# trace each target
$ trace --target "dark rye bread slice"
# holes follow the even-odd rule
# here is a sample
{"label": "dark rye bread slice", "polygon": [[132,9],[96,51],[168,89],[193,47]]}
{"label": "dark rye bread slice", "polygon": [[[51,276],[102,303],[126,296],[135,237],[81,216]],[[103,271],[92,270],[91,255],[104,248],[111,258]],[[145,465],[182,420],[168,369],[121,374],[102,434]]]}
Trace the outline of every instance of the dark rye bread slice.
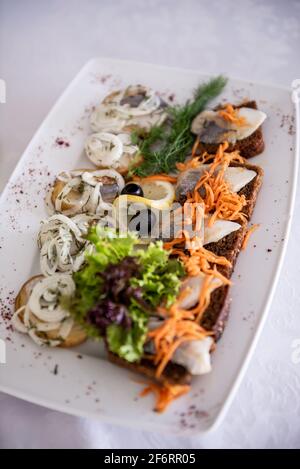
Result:
{"label": "dark rye bread slice", "polygon": [[156,369],[152,361],[148,359],[143,359],[138,363],[131,363],[108,351],[108,359],[113,363],[120,366],[128,369],[133,372],[141,374],[145,376],[150,379],[154,379],[162,384],[190,384],[192,378],[191,374],[187,371],[185,367],[171,362],[169,362],[160,378],[156,378],[155,373]]}
{"label": "dark rye bread slice", "polygon": [[236,261],[239,253],[242,247],[242,245],[247,229],[247,223],[242,223],[240,229],[236,231],[231,233],[223,238],[217,242],[209,243],[204,247],[218,256],[222,256],[229,260],[232,266],[218,266],[218,270],[227,278],[230,278],[233,272]]}
{"label": "dark rye bread slice", "polygon": [[[211,296],[210,304],[204,314],[201,325],[205,328],[214,331],[216,341],[220,339],[228,319],[230,302],[228,296],[229,286],[223,286],[214,291]],[[247,223],[243,222],[240,229],[228,235],[217,242],[207,244],[205,248],[217,255],[226,257],[231,262],[231,266],[219,266],[219,271],[229,279],[232,275],[236,261],[241,249],[247,229]],[[239,195],[244,195],[247,200],[247,205],[244,210],[248,221],[250,221],[261,185],[262,185],[263,171],[260,167],[248,164],[243,165],[248,169],[253,170],[257,173],[257,176],[239,191]],[[238,164],[233,164],[233,166],[241,166]]]}
{"label": "dark rye bread slice", "polygon": [[[252,165],[247,163],[242,166],[248,169],[256,172],[258,175],[243,188],[239,191],[239,195],[244,195],[247,201],[247,205],[243,211],[247,217],[248,221],[250,221],[256,202],[257,196],[262,184],[264,172],[260,166]],[[241,165],[232,162],[231,166],[239,166]]]}
{"label": "dark rye bread slice", "polygon": [[[155,375],[155,367],[152,361],[147,359],[143,359],[138,363],[130,363],[107,350],[109,360],[113,363],[145,376],[150,379],[153,379],[163,384],[189,384],[192,378],[191,374],[183,366],[170,362],[165,369],[161,377],[158,380]],[[212,293],[210,303],[203,316],[201,324],[205,329],[213,331],[215,340],[218,341],[221,337],[226,325],[228,318],[230,305],[229,290],[229,286],[223,286],[218,288]],[[215,243],[210,243],[204,247],[218,255],[226,257],[232,263],[231,267],[222,267],[219,269],[226,277],[230,278],[238,255],[241,249],[244,238],[247,228],[247,224],[243,223],[240,230],[228,235],[221,240]],[[249,221],[252,214],[258,193],[262,183],[263,171],[260,167],[247,164],[244,166],[255,171],[258,175],[239,192],[240,195],[244,194],[248,202],[245,211]]]}
{"label": "dark rye bread slice", "polygon": [[[255,156],[263,152],[265,147],[261,125],[255,132],[248,137],[242,140],[238,141],[234,144],[229,144],[228,152],[239,150],[241,156],[247,159]],[[200,142],[196,154],[200,155],[206,152],[214,154],[217,151],[219,144],[207,144]],[[239,104],[241,105],[232,106],[235,108],[247,107],[253,109],[258,109],[256,101],[250,101]],[[217,106],[216,110],[222,109],[222,106]]]}
{"label": "dark rye bread slice", "polygon": [[[217,242],[206,244],[205,248],[217,255],[226,257],[231,263],[231,267],[220,266],[219,268],[220,272],[228,278],[231,277],[237,257],[241,249],[242,245],[247,229],[247,222],[241,224],[241,228],[235,232],[231,233]],[[257,173],[257,176],[238,192],[239,195],[244,195],[247,201],[247,206],[243,209],[243,213],[247,216],[247,220],[250,221],[255,205],[260,188],[262,184],[263,175],[263,171],[260,167],[248,164],[245,164],[244,167]],[[242,165],[233,163],[231,166],[240,166]]]}
{"label": "dark rye bread slice", "polygon": [[221,337],[225,328],[228,319],[231,300],[229,297],[229,286],[224,286],[218,288],[211,294],[210,303],[208,307],[204,313],[201,322],[201,326],[208,330],[212,330],[214,333],[214,338],[217,342]]}

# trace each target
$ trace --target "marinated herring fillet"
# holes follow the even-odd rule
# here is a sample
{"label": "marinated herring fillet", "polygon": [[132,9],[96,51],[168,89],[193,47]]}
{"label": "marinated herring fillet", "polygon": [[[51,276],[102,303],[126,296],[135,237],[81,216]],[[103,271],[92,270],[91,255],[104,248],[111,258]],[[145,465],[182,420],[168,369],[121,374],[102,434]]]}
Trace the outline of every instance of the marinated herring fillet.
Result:
{"label": "marinated herring fillet", "polygon": [[[236,141],[233,145],[231,142],[227,151],[239,151],[242,157],[248,159],[260,154],[264,151],[265,145],[261,126],[259,126],[251,135],[241,140]],[[197,154],[202,154],[206,152],[212,154],[216,152],[218,148],[219,143],[203,143],[200,139],[197,150]],[[256,101],[249,101],[233,107],[233,108],[238,109],[243,107],[256,110],[258,109]],[[219,111],[223,107],[219,107],[215,109]]]}

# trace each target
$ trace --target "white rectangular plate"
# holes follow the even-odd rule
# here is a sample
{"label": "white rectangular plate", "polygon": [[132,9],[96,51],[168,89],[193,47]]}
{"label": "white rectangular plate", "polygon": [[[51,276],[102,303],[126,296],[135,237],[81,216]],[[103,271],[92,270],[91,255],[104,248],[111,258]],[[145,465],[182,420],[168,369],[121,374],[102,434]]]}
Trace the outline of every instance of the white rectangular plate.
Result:
{"label": "white rectangular plate", "polygon": [[161,92],[170,101],[181,102],[190,97],[194,87],[208,77],[199,72],[107,59],[94,59],[84,67],[53,108],[24,153],[1,197],[0,206],[1,231],[0,236],[0,335],[7,343],[7,365],[0,365],[0,390],[35,403],[72,414],[97,418],[103,421],[163,432],[171,432],[182,435],[202,433],[214,428],[222,419],[245,371],[265,319],[274,291],[287,242],[295,190],[297,170],[297,154],[293,103],[288,89],[230,79],[222,98],[234,102],[248,98],[256,100],[260,109],[267,113],[268,118],[263,127],[266,149],[263,154],[251,160],[251,163],[261,165],[266,173],[252,221],[261,225],[252,237],[247,250],[239,256],[233,278],[232,305],[228,325],[213,357],[213,370],[211,374],[194,380],[191,393],[172,404],[164,414],[153,413],[153,397],[137,398],[142,385],[136,383],[138,377],[107,362],[99,345],[89,343],[78,349],[40,349],[26,337],[11,331],[9,319],[16,293],[26,279],[39,272],[36,238],[40,220],[46,217],[43,199],[46,187],[61,170],[90,166],[83,152],[83,143],[89,132],[89,115],[92,109],[110,90],[136,83],[146,84]]}

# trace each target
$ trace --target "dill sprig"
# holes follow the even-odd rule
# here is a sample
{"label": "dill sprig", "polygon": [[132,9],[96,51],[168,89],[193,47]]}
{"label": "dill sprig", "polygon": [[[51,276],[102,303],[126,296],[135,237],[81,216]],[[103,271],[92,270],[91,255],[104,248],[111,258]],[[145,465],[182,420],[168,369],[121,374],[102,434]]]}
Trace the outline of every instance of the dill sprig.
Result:
{"label": "dill sprig", "polygon": [[184,161],[188,152],[192,146],[194,138],[190,130],[193,118],[204,109],[209,102],[220,94],[227,83],[227,79],[222,76],[219,76],[201,85],[194,91],[193,100],[187,102],[182,106],[170,106],[167,110],[169,118],[165,124],[153,127],[147,135],[142,135],[137,132],[132,133],[132,141],[139,146],[139,151],[143,158],[143,162],[138,166],[131,169],[131,173],[141,177],[159,173],[168,173],[176,168],[176,163]]}

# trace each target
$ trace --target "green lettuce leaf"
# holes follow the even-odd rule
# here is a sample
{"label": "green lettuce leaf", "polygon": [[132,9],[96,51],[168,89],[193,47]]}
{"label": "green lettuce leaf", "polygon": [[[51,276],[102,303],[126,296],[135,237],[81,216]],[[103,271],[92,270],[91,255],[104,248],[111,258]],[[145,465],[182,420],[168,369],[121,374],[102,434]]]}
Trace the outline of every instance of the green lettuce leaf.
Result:
{"label": "green lettuce leaf", "polygon": [[110,351],[116,354],[129,362],[134,362],[139,360],[143,354],[143,349],[147,334],[147,328],[148,316],[134,300],[132,300],[129,310],[132,321],[132,327],[129,329],[125,329],[117,325],[110,325],[107,330],[107,335],[106,337],[108,345]]}
{"label": "green lettuce leaf", "polygon": [[[157,306],[163,304],[169,307],[175,300],[181,284],[180,280],[184,274],[184,269],[181,261],[169,259],[169,252],[164,250],[161,242],[152,243],[144,250],[138,249],[134,250],[137,243],[137,237],[131,233],[120,236],[110,228],[92,228],[88,236],[95,248],[93,252],[86,255],[86,264],[82,270],[73,275],[76,286],[76,293],[71,309],[77,321],[84,326],[89,336],[100,339],[100,332],[96,327],[87,323],[86,318],[88,311],[103,298],[103,279],[99,274],[105,270],[110,264],[117,264],[127,256],[134,256],[141,268],[139,277],[135,277],[130,280],[131,286],[141,288],[143,293],[143,299],[155,311]],[[130,362],[138,361],[143,354],[143,349],[147,335],[148,311],[144,311],[140,304],[131,298],[128,309],[132,322],[130,329],[126,329],[121,326],[113,324],[106,329],[106,339],[110,351]]]}
{"label": "green lettuce leaf", "polygon": [[[126,236],[119,236],[115,231],[110,228],[105,228],[93,227],[90,231],[87,237],[95,246],[94,252],[86,255],[86,264],[84,268],[78,272],[74,273],[73,277],[76,285],[76,294],[72,309],[73,313],[78,321],[86,325],[84,321],[86,313],[101,299],[101,289],[103,281],[99,275],[109,264],[116,264],[125,257],[132,254],[133,248],[137,241],[135,236],[131,233],[126,234]],[[94,329],[89,328],[90,331]]]}
{"label": "green lettuce leaf", "polygon": [[184,275],[185,271],[181,262],[175,259],[169,259],[169,252],[163,249],[163,246],[161,242],[157,242],[149,245],[148,249],[144,251],[138,251],[137,255],[138,255],[142,268],[142,279],[136,278],[132,279],[132,285],[142,287],[144,294],[144,299],[155,308],[163,302],[168,307],[174,302],[179,291],[180,285],[181,284],[180,280]]}

